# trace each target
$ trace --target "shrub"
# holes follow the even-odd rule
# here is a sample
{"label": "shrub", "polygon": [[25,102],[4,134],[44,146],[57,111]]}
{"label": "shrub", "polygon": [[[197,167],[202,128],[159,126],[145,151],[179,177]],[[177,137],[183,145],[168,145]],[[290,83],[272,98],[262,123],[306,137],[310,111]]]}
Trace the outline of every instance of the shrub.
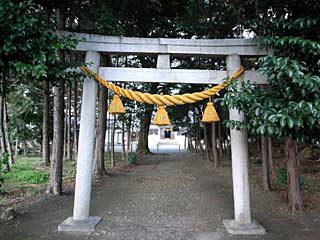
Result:
{"label": "shrub", "polygon": [[4,174],[7,172],[3,170],[3,165],[8,163],[8,154],[5,152],[3,152],[0,159],[0,195],[4,194],[5,190],[4,192],[3,186],[4,180],[3,174]]}
{"label": "shrub", "polygon": [[[288,184],[287,173],[287,169],[283,168],[279,168],[278,170],[277,168],[277,185],[281,187],[286,187]],[[303,176],[299,176],[298,181],[300,186],[304,186],[305,184],[305,180]]]}
{"label": "shrub", "polygon": [[136,163],[137,159],[137,157],[136,153],[132,152],[130,152],[126,154],[126,160],[129,164],[133,164]]}
{"label": "shrub", "polygon": [[[1,176],[2,173],[0,173],[0,196],[1,195],[4,193],[3,186],[4,179],[3,176]],[[1,169],[0,172],[2,171]]]}
{"label": "shrub", "polygon": [[279,168],[278,170],[277,168],[277,185],[284,187],[287,186],[288,182],[287,184],[287,169],[283,168]]}

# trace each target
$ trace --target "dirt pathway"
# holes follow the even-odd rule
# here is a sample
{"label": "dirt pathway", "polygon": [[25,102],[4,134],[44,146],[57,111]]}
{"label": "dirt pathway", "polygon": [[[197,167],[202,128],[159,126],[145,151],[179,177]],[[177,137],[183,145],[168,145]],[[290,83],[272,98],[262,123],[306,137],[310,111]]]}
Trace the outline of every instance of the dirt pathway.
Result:
{"label": "dirt pathway", "polygon": [[57,232],[57,225],[67,217],[72,215],[73,196],[71,192],[61,197],[49,198],[44,198],[33,204],[14,221],[0,226],[0,240],[52,239],[67,240],[80,239],[109,239],[113,240],[148,239],[196,240],[267,239],[315,240],[320,239],[320,213],[305,213],[299,216],[288,216],[285,205],[277,200],[272,194],[252,190],[252,215],[267,228],[268,234],[263,236],[231,236],[225,230],[222,223],[222,219],[229,219],[233,217],[233,204],[231,178],[231,169],[226,167],[214,170],[211,164],[190,153],[184,152],[183,153],[157,154],[140,161],[138,166],[126,171],[119,172],[110,177],[106,177],[97,182],[94,188],[91,214],[103,217],[95,232],[86,234],[67,234]]}

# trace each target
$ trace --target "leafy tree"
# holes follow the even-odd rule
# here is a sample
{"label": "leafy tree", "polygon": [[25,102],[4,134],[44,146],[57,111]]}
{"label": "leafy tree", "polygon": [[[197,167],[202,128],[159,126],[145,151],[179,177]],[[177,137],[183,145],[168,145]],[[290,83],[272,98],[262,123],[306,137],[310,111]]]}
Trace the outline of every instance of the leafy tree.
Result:
{"label": "leafy tree", "polygon": [[[57,51],[70,49],[75,46],[75,41],[68,38],[59,38],[54,32],[55,28],[46,21],[45,15],[40,6],[31,1],[21,1],[17,2],[8,0],[5,0],[0,2],[0,26],[2,33],[0,36],[0,68],[2,80],[2,84],[5,88],[1,93],[3,96],[18,87],[20,94],[24,95],[20,84],[25,84],[24,89],[30,88],[37,89],[44,78],[54,80],[60,77],[65,77],[71,75],[64,70],[69,66],[60,65],[60,60]],[[29,89],[26,94],[33,92]]]}
{"label": "leafy tree", "polygon": [[[281,138],[286,138],[287,153],[288,189],[289,204],[293,211],[303,208],[303,203],[298,181],[296,165],[295,141],[310,143],[319,141],[320,125],[320,79],[319,75],[320,55],[319,35],[318,25],[319,21],[318,12],[320,8],[320,2],[308,1],[303,4],[294,1],[289,7],[283,5],[276,11],[271,6],[267,9],[269,16],[264,19],[260,18],[253,21],[257,33],[264,34],[259,38],[262,46],[266,48],[272,48],[275,54],[260,58],[260,72],[267,77],[268,85],[262,88],[246,82],[242,84],[235,83],[230,87],[230,91],[224,96],[222,103],[228,107],[235,108],[247,114],[247,119],[243,123],[232,121],[227,122],[227,126],[234,128],[246,127],[252,134]],[[300,17],[301,13],[305,14],[304,10],[310,13],[307,17]]]}
{"label": "leafy tree", "polygon": [[[59,37],[55,32],[58,23],[64,25],[63,21],[57,21],[65,18],[57,18],[56,15],[62,16],[60,9],[50,9],[51,11],[30,0],[16,1],[5,0],[0,2],[0,28],[2,31],[0,38],[1,47],[0,52],[1,91],[0,96],[0,126],[1,136],[4,136],[3,125],[3,111],[5,100],[5,96],[17,86],[22,83],[27,85],[31,88],[37,87],[45,81],[50,81],[54,83],[58,101],[55,102],[55,108],[54,119],[62,120],[62,128],[55,127],[54,130],[63,129],[63,92],[65,80],[72,77],[73,73],[65,70],[71,66],[64,60],[66,52],[74,47],[76,42],[70,38]],[[62,170],[62,159],[58,159],[54,153],[53,155],[58,164],[53,164],[51,183],[57,188],[52,190],[56,194],[61,194]],[[55,136],[55,139],[63,139],[63,132],[59,131]],[[6,148],[6,143],[2,140],[0,145],[3,152]],[[63,150],[63,147],[54,143],[55,149]],[[49,108],[46,108],[47,113]]]}
{"label": "leafy tree", "polygon": [[209,0],[204,1],[204,0],[189,0],[185,2],[186,8],[180,16],[179,14],[178,27],[180,31],[180,37],[187,38],[226,38],[241,37],[240,32],[244,30],[238,25],[240,20],[240,16],[243,11],[242,5],[237,1]]}
{"label": "leafy tree", "polygon": [[43,107],[38,97],[39,93],[38,91],[34,91],[26,86],[25,85],[21,85],[16,87],[14,91],[10,92],[7,97],[8,107],[9,128],[10,137],[21,142],[32,141],[39,143],[41,142],[41,133],[42,115]]}
{"label": "leafy tree", "polygon": [[47,21],[46,16],[40,5],[35,4],[33,1],[27,0],[18,2],[10,0],[4,0],[0,2],[0,26],[2,33],[0,37],[0,69],[2,77],[14,77],[14,84],[17,85],[16,81],[21,82],[31,79],[40,79],[44,77],[48,77],[50,71],[62,72],[60,68],[59,61],[58,51],[72,49],[75,45],[75,41],[69,38],[60,38],[54,33],[55,28],[51,21]]}

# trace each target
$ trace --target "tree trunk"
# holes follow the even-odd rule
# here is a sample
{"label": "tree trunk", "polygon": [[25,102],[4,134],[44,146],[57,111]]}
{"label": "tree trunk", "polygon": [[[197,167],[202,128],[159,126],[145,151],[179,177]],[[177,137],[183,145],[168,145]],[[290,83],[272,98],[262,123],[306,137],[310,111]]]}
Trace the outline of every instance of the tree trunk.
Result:
{"label": "tree trunk", "polygon": [[214,121],[212,124],[212,129],[211,133],[212,133],[211,139],[212,143],[211,146],[212,144],[212,152],[214,164],[214,168],[218,168],[219,166],[219,158],[217,148],[217,137],[216,124]]}
{"label": "tree trunk", "polygon": [[17,156],[19,152],[18,148],[19,144],[19,140],[20,139],[16,138],[15,145],[15,156]]}
{"label": "tree trunk", "polygon": [[[63,158],[66,159],[67,159],[67,134],[68,130],[67,119],[68,121],[67,110],[66,113],[64,115],[65,119],[64,120],[64,143]],[[68,100],[65,107],[64,105],[64,108],[68,109]]]}
{"label": "tree trunk", "polygon": [[208,161],[212,161],[212,158],[210,152],[210,146],[208,136],[208,132],[207,134],[208,128],[207,123],[204,123],[204,132],[205,146],[205,150],[206,156]]}
{"label": "tree trunk", "polygon": [[107,151],[110,155],[111,149],[111,126],[112,128],[111,124],[112,118],[110,114],[108,118],[108,112],[107,114]]}
{"label": "tree trunk", "polygon": [[300,166],[300,160],[298,154],[298,146],[297,142],[295,142],[295,146],[296,158],[297,166]]}
{"label": "tree trunk", "polygon": [[261,136],[261,155],[263,174],[263,182],[264,188],[266,191],[270,191],[271,187],[270,177],[268,165],[268,147],[267,138],[263,136]]}
{"label": "tree trunk", "polygon": [[130,148],[131,144],[131,125],[129,125],[131,124],[127,125],[127,131],[128,129],[127,136],[127,152],[131,152]]}
{"label": "tree trunk", "polygon": [[[1,157],[3,158],[4,155],[8,153],[6,151],[7,149],[5,134],[3,121],[4,117],[4,99],[3,92],[1,92],[0,95],[0,138],[1,152],[2,156],[0,156]],[[10,171],[10,166],[8,161],[7,161],[3,163],[3,170],[7,172]]]}
{"label": "tree trunk", "polygon": [[27,145],[25,140],[21,143],[23,151],[23,155],[26,156],[27,152]]}
{"label": "tree trunk", "polygon": [[268,163],[271,176],[273,182],[277,181],[276,180],[276,173],[274,165],[273,156],[272,140],[269,136],[268,141]]}
{"label": "tree trunk", "polygon": [[75,158],[77,158],[78,146],[78,120],[77,122],[78,114],[78,84],[76,80],[74,83],[74,94],[73,92],[74,98],[74,103],[73,107],[74,111],[73,130],[73,150]]}
{"label": "tree trunk", "polygon": [[196,154],[202,155],[200,153],[198,138],[198,130],[196,122],[196,118],[195,107],[193,110],[193,122],[194,132],[193,130],[194,136],[194,147]]}
{"label": "tree trunk", "polygon": [[122,130],[122,137],[121,141],[122,149],[122,158],[124,161],[126,152],[125,139],[125,119],[123,116],[122,123],[122,128],[121,126]]}
{"label": "tree trunk", "polygon": [[59,85],[54,87],[54,101],[53,124],[53,133],[52,156],[51,163],[50,180],[50,192],[54,194],[54,195],[58,195],[62,194],[62,174],[64,146],[64,80],[60,80]]}
{"label": "tree trunk", "polygon": [[112,129],[111,132],[111,149],[110,153],[111,161],[111,166],[114,167],[115,165],[115,131],[116,119],[116,115],[113,115]]}
{"label": "tree trunk", "polygon": [[13,155],[12,146],[9,131],[8,126],[8,122],[7,105],[5,100],[3,103],[3,112],[4,110],[3,117],[3,121],[5,136],[5,140],[7,144],[7,149],[8,155],[9,165],[11,165],[15,163]]}
{"label": "tree trunk", "polygon": [[[50,192],[56,195],[62,195],[62,181],[63,161],[64,139],[64,83],[65,83],[62,77],[54,88],[54,98],[53,121],[53,134],[52,155],[50,171]],[[59,8],[56,12],[57,16],[57,20],[58,30],[64,30],[65,19]],[[59,52],[60,61],[64,61],[64,52]]]}
{"label": "tree trunk", "polygon": [[43,115],[42,134],[42,152],[43,162],[45,166],[49,166],[50,164],[50,153],[49,134],[49,81],[45,80],[42,82],[44,83],[43,96]]}
{"label": "tree trunk", "polygon": [[188,136],[188,150],[191,150],[189,151],[194,152],[195,150],[194,146],[193,146],[191,133],[189,131]]}
{"label": "tree trunk", "polygon": [[2,155],[5,151],[6,153],[6,143],[4,134],[3,121],[3,98],[4,97],[0,96],[0,139],[1,151]]}
{"label": "tree trunk", "polygon": [[201,130],[200,121],[197,121],[198,135],[198,141],[199,147],[200,157],[203,158],[204,158],[204,150],[201,140],[202,140],[201,137]]}
{"label": "tree trunk", "polygon": [[69,85],[68,103],[68,105],[67,112],[68,110],[67,117],[67,159],[72,159],[72,143],[71,138],[72,140],[71,122],[71,107],[72,89],[72,83],[70,87]]}
{"label": "tree trunk", "polygon": [[189,150],[192,152],[194,152],[194,148],[192,142],[192,127],[190,121],[187,126],[187,131],[188,129],[187,133],[188,149]]}
{"label": "tree trunk", "polygon": [[132,136],[134,132],[134,121],[131,126],[130,142],[130,152],[134,151],[133,150],[133,145],[132,138],[133,140]]}
{"label": "tree trunk", "polygon": [[[7,155],[7,148],[5,135],[4,126],[4,111],[5,93],[5,82],[6,80],[4,75],[2,74],[1,73],[0,92],[0,140],[1,152],[2,156],[0,156],[2,159],[6,153]],[[7,172],[11,170],[10,169],[9,161],[5,161],[7,162],[3,162],[3,170]],[[2,160],[4,160],[3,158]]]}
{"label": "tree trunk", "polygon": [[95,168],[94,173],[97,175],[102,175],[106,174],[105,165],[105,146],[106,128],[107,98],[107,89],[103,86],[100,83],[99,88],[98,109],[98,114],[96,132],[95,153],[94,158]]}
{"label": "tree trunk", "polygon": [[287,152],[288,159],[287,157],[287,163],[288,191],[288,195],[289,205],[291,208],[292,212],[294,212],[298,210],[303,209],[304,206],[299,184],[298,177],[296,161],[296,156],[295,143],[297,142],[290,137],[286,137]]}
{"label": "tree trunk", "polygon": [[193,131],[194,147],[195,152],[198,156],[199,153],[198,144],[197,135],[198,137],[197,132],[196,124],[194,121],[193,126]]}
{"label": "tree trunk", "polygon": [[152,114],[153,108],[149,106],[148,105],[143,116],[140,120],[140,127],[138,143],[136,152],[142,154],[149,154],[150,152],[148,144],[148,137]]}
{"label": "tree trunk", "polygon": [[222,126],[221,121],[219,121],[218,126],[218,145],[219,155],[219,159],[222,160],[223,158],[222,143],[222,132],[221,130]]}

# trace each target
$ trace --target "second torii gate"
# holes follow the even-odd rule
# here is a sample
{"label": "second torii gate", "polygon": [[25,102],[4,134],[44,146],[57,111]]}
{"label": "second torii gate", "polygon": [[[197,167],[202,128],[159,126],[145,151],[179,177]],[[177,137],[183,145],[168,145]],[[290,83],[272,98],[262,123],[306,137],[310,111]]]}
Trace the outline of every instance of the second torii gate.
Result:
{"label": "second torii gate", "polygon": [[[88,34],[62,32],[63,35],[71,35],[79,40],[76,50],[86,52],[86,63],[91,63],[90,69],[109,81],[186,83],[193,84],[218,84],[225,78],[231,76],[241,65],[241,56],[260,56],[270,54],[260,49],[254,41],[247,39],[202,39],[196,40],[180,39],[116,37]],[[93,217],[89,215],[92,180],[92,172],[95,132],[96,103],[98,83],[89,77],[84,80],[81,110],[81,116],[75,192],[73,216],[68,218],[58,226],[58,231],[92,231],[102,218],[97,216]],[[231,135],[232,169],[234,204],[234,219],[222,221],[228,232],[234,234],[265,234],[265,229],[251,218],[249,182],[248,177],[248,154],[247,133],[246,129],[237,130],[232,128]],[[170,55],[181,56],[181,55],[210,57],[215,56],[225,56],[227,70],[202,70],[170,69]],[[152,55],[157,55],[157,68],[130,68],[100,67],[101,53],[111,54]],[[256,71],[246,71],[240,79],[249,79],[256,84],[263,84],[267,81]],[[243,113],[231,108],[229,114],[230,120],[243,121],[245,117]]]}

